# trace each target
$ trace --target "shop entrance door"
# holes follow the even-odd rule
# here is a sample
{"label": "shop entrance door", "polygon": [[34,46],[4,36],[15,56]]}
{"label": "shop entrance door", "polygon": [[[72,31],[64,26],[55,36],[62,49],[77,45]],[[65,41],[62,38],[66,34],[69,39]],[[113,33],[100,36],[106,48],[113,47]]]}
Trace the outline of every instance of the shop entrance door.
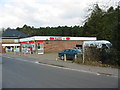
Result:
{"label": "shop entrance door", "polygon": [[44,54],[44,43],[38,43],[38,54]]}

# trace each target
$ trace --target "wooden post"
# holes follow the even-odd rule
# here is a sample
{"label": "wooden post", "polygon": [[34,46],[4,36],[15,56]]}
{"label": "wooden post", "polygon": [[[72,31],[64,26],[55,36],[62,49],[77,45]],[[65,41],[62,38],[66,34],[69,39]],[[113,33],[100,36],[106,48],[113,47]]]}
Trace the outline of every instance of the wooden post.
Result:
{"label": "wooden post", "polygon": [[77,60],[77,55],[75,55],[75,63]]}
{"label": "wooden post", "polygon": [[58,61],[58,58],[56,58],[56,61]]}
{"label": "wooden post", "polygon": [[66,63],[66,54],[64,54],[64,60]]}
{"label": "wooden post", "polygon": [[83,49],[82,48],[83,56],[83,64],[85,62],[84,57],[85,59],[84,53],[85,53],[84,42],[82,47]]}

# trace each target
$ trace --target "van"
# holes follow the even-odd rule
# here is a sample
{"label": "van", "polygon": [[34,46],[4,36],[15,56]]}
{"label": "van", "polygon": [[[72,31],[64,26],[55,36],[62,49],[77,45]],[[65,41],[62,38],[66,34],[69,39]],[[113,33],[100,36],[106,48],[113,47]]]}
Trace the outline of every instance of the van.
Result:
{"label": "van", "polygon": [[104,46],[109,49],[113,46],[112,45],[109,41],[105,40],[99,40],[95,41],[84,41],[83,44],[84,48],[86,46],[90,46],[88,47],[92,46],[96,46],[98,48],[103,48],[103,46]]}

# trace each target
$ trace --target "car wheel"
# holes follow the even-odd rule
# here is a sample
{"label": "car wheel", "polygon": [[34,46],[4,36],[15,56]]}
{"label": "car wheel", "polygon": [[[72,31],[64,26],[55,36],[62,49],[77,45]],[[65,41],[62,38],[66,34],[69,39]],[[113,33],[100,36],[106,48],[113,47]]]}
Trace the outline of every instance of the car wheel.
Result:
{"label": "car wheel", "polygon": [[61,60],[64,60],[64,56],[61,56]]}

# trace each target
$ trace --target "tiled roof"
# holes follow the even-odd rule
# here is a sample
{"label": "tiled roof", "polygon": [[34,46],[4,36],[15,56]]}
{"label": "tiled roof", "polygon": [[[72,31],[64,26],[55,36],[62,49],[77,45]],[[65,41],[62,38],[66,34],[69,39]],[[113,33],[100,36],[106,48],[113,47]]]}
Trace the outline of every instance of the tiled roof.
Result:
{"label": "tiled roof", "polygon": [[7,31],[3,32],[2,37],[15,37],[22,38],[29,37],[27,35],[15,29],[8,29],[10,30],[5,30]]}

